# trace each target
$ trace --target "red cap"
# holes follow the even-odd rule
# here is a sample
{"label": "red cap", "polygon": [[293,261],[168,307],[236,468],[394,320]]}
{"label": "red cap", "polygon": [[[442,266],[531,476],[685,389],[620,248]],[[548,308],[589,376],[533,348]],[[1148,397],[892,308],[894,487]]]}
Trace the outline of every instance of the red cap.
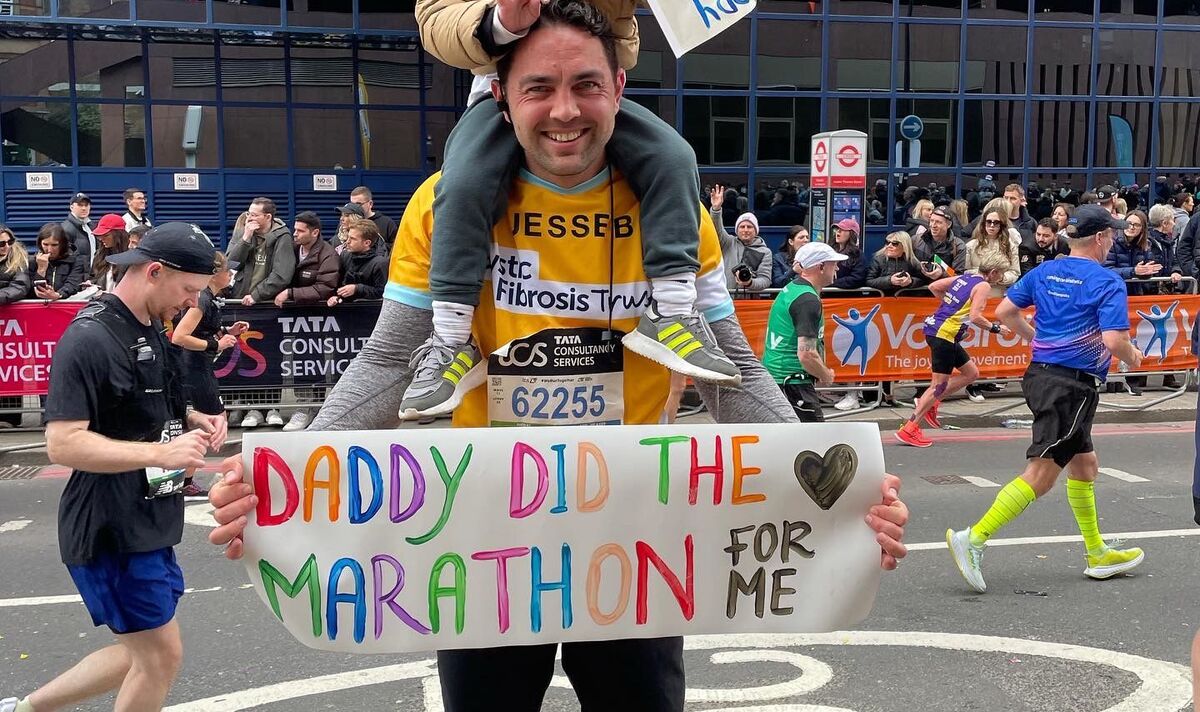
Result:
{"label": "red cap", "polygon": [[92,231],[94,235],[101,236],[114,229],[125,230],[125,222],[121,215],[113,214],[105,214],[99,221],[97,225]]}

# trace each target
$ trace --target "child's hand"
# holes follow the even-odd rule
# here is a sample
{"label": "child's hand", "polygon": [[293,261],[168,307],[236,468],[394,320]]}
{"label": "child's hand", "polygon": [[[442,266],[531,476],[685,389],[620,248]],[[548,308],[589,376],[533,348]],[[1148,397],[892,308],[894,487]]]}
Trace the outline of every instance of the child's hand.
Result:
{"label": "child's hand", "polygon": [[498,0],[496,5],[497,11],[497,17],[504,29],[513,34],[523,34],[539,18],[542,4],[549,0]]}

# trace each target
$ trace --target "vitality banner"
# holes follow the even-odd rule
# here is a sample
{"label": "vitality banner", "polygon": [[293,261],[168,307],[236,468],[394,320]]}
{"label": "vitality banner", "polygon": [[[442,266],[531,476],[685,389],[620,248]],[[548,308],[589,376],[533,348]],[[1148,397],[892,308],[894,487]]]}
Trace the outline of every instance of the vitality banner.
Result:
{"label": "vitality banner", "polygon": [[[936,310],[939,301],[926,297],[824,299],[826,362],[835,372],[837,382],[914,380],[928,378],[930,371],[929,351],[923,334],[924,320]],[[1139,371],[1184,370],[1197,367],[1197,358],[1192,351],[1190,334],[1200,303],[1199,295],[1157,295],[1129,297],[1131,336],[1146,356]],[[1022,376],[1030,360],[1030,345],[1015,335],[1004,337],[971,326],[962,343],[985,378],[1009,378]],[[764,347],[767,319],[772,302],[768,300],[738,300],[736,304],[737,315],[752,348],[761,356]],[[1000,301],[993,298],[985,312],[988,319],[995,320],[994,308]]]}
{"label": "vitality banner", "polygon": [[245,533],[245,569],[266,609],[306,646],[324,650],[375,653],[701,634],[829,631],[855,625],[869,614],[878,588],[880,549],[864,515],[879,500],[884,465],[879,431],[873,423],[837,424],[567,427],[246,434],[243,452],[245,471],[260,500]]}

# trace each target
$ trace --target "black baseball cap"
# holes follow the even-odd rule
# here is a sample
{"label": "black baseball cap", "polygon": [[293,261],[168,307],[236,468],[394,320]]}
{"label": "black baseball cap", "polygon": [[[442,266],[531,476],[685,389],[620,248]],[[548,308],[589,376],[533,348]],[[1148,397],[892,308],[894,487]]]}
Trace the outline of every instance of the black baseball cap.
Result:
{"label": "black baseball cap", "polygon": [[1083,238],[1095,235],[1105,229],[1111,228],[1121,230],[1125,229],[1128,224],[1126,220],[1115,218],[1102,206],[1094,204],[1087,204],[1077,208],[1072,216],[1068,221],[1068,225],[1073,225],[1076,229],[1075,238]]}
{"label": "black baseball cap", "polygon": [[1106,202],[1114,198],[1117,191],[1112,185],[1104,185],[1096,190],[1096,194],[1098,202]]}
{"label": "black baseball cap", "polygon": [[361,218],[367,218],[361,205],[354,203],[348,203],[338,209],[340,213],[354,215]]}
{"label": "black baseball cap", "polygon": [[89,204],[92,202],[89,196],[84,193],[80,192],[73,195],[70,201],[70,204],[88,203]]}
{"label": "black baseball cap", "polygon": [[136,248],[106,257],[107,262],[120,265],[134,265],[155,261],[177,270],[188,273],[210,275],[214,273],[214,259],[215,247],[206,234],[197,225],[181,222],[167,222],[154,227],[144,234]]}
{"label": "black baseball cap", "polygon": [[948,207],[944,205],[933,208],[932,214],[940,217],[953,224],[955,220],[949,211]]}

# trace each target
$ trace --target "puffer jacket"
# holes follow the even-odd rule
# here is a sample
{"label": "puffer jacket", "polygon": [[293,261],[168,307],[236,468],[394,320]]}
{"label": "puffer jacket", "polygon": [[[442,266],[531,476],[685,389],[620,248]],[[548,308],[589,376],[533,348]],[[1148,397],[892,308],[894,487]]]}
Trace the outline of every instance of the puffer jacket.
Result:
{"label": "puffer jacket", "polygon": [[0,271],[0,305],[4,305],[25,299],[32,294],[32,282],[28,272],[23,270],[12,272],[6,272]]}
{"label": "puffer jacket", "polygon": [[774,288],[782,288],[787,286],[796,276],[793,267],[793,259],[789,259],[785,244],[783,248],[773,253],[772,268],[772,282],[771,286]]}
{"label": "puffer jacket", "polygon": [[[1004,255],[1000,246],[996,244],[985,246],[974,239],[966,243],[967,259],[966,258],[967,272],[979,275],[979,266],[990,257],[994,255]],[[1003,278],[998,286],[1005,289],[1015,283],[1020,276],[1019,250],[1021,243],[1020,233],[1015,228],[1009,228],[1008,235],[1011,249],[1010,254],[1003,256],[1009,261],[1010,267],[1005,272]]]}
{"label": "puffer jacket", "polygon": [[913,249],[915,257],[920,261],[932,262],[935,255],[939,257],[957,273],[962,274],[966,269],[966,244],[955,234],[952,226],[946,241],[938,242],[928,230],[919,237],[913,237]]}
{"label": "puffer jacket", "polygon": [[[1134,268],[1138,263],[1156,261],[1150,241],[1144,250],[1136,243],[1130,243],[1122,237],[1114,240],[1113,246],[1105,260],[1104,266],[1115,271],[1124,280],[1134,280],[1139,278],[1134,272]],[[1126,281],[1128,295],[1140,295],[1156,291],[1151,284],[1142,284]],[[1165,269],[1160,275],[1170,274]]]}
{"label": "puffer jacket", "polygon": [[837,262],[837,277],[830,287],[840,289],[858,289],[865,286],[869,267],[869,260],[864,259],[860,248],[856,247],[850,252],[846,252],[848,259]]}
{"label": "puffer jacket", "polygon": [[[889,296],[902,289],[925,287],[929,282],[922,272],[919,264],[903,258],[897,259],[890,258],[883,254],[876,254],[868,268],[867,277],[867,286],[880,290]],[[906,287],[900,287],[891,283],[891,277],[899,273],[907,273],[912,279],[911,284]]]}
{"label": "puffer jacket", "polygon": [[382,299],[388,276],[388,258],[380,252],[375,244],[365,253],[354,253],[345,249],[341,255],[342,278],[341,285],[353,284],[357,285],[356,294],[344,301]]}
{"label": "puffer jacket", "polygon": [[304,259],[299,258],[299,246],[295,247],[297,256],[297,264],[291,287],[288,291],[288,302],[296,304],[323,304],[332,296],[338,287],[340,272],[340,259],[332,245],[322,239],[317,239]]}
{"label": "puffer jacket", "polygon": [[[457,68],[470,70],[477,74],[489,74],[495,71],[495,61],[502,52],[492,53],[496,48],[485,48],[475,33],[485,19],[490,23],[494,20],[495,0],[416,0],[415,13],[423,48],[444,63]],[[591,0],[593,4],[609,18],[616,41],[617,57],[620,66],[627,70],[636,65],[640,41],[637,22],[634,16],[636,0]]]}
{"label": "puffer jacket", "polygon": [[35,258],[29,259],[28,275],[30,282],[28,298],[33,299],[40,299],[33,291],[33,282],[42,279],[64,299],[77,293],[80,289],[84,276],[82,260],[77,259],[77,255],[72,251],[62,258],[57,260],[51,260],[48,265],[45,276],[40,276],[37,272],[37,263]]}
{"label": "puffer jacket", "polygon": [[[263,235],[254,235],[250,241],[244,240],[241,234],[232,234],[227,252],[228,260],[242,263],[232,287],[232,295],[239,300],[248,294],[258,303],[270,301],[291,284],[296,265],[296,256],[291,233],[282,221],[275,217],[271,228]],[[267,276],[257,283],[251,283],[256,269],[255,258],[265,261]]]}
{"label": "puffer jacket", "polygon": [[[720,211],[710,211],[717,233],[722,252],[726,281],[726,285],[729,290],[761,291],[771,286],[773,261],[771,251],[761,236],[756,236],[748,245],[729,232],[720,223]],[[744,262],[755,273],[748,288],[739,286],[733,274],[733,269]],[[753,263],[757,259],[757,264]]]}

